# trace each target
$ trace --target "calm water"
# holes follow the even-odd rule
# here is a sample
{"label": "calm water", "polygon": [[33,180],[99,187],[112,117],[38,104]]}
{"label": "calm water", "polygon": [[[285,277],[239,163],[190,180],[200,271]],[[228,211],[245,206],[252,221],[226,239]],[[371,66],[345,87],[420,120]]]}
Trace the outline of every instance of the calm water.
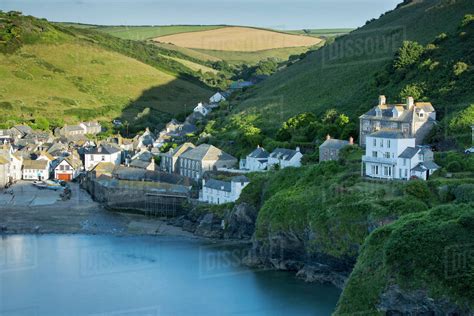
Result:
{"label": "calm water", "polygon": [[240,258],[244,252],[242,248],[231,246],[219,246],[192,240],[171,238],[49,235],[45,236],[8,236],[0,239],[0,315],[150,315],[331,315],[341,291],[331,286],[308,284],[296,279],[290,274],[281,272],[250,270],[240,265]]}

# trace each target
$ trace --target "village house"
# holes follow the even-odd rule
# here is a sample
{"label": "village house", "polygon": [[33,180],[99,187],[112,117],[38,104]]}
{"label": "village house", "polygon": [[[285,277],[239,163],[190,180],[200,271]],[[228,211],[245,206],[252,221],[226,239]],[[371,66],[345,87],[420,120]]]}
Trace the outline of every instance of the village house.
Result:
{"label": "village house", "polygon": [[414,137],[408,137],[398,131],[379,131],[367,136],[366,152],[362,159],[362,175],[369,177],[390,180],[395,179],[408,180],[415,177],[426,181],[439,167],[433,160],[433,153],[428,147],[416,145],[416,141]]}
{"label": "village house", "polygon": [[94,135],[101,133],[102,129],[102,126],[97,122],[83,122],[78,125],[84,130],[84,132],[85,134]]}
{"label": "village house", "polygon": [[10,181],[9,173],[10,163],[6,157],[0,156],[0,189],[5,187]]}
{"label": "village house", "polygon": [[202,144],[195,148],[187,151],[180,155],[178,159],[179,173],[182,176],[188,177],[197,180],[201,179],[204,172],[218,169],[219,168],[230,168],[236,165],[238,161],[234,157],[211,145],[207,144]]}
{"label": "village house", "polygon": [[417,144],[421,144],[436,122],[436,111],[430,102],[414,102],[413,97],[408,97],[406,104],[386,104],[386,96],[380,96],[378,105],[360,117],[360,146],[366,146],[366,137],[374,132],[381,130],[389,130],[400,131],[405,137],[414,137]]}
{"label": "village house", "polygon": [[84,157],[85,163],[84,167],[88,171],[92,170],[99,162],[108,162],[113,164],[117,166],[121,164],[121,153],[120,149],[108,144],[103,144],[98,147],[90,149],[85,153]]}
{"label": "village house", "polygon": [[229,94],[224,92],[217,92],[212,96],[210,97],[209,102],[211,104],[217,104],[223,101],[226,101],[229,96]]}
{"label": "village house", "polygon": [[86,133],[86,131],[82,126],[78,125],[66,125],[59,130],[59,135],[68,138],[66,137],[80,136],[84,136]]}
{"label": "village house", "polygon": [[0,147],[0,157],[3,157],[8,163],[8,168],[7,179],[9,183],[15,182],[22,179],[22,171],[23,159],[19,153],[14,151],[13,146],[7,142]]}
{"label": "village house", "polygon": [[141,135],[135,138],[134,141],[134,149],[140,151],[152,147],[155,141],[155,137],[153,133],[148,129],[150,128],[146,128],[145,132]]}
{"label": "village house", "polygon": [[328,161],[339,161],[339,154],[341,150],[347,146],[354,144],[354,139],[351,137],[348,141],[336,139],[332,139],[329,134],[324,143],[320,145],[319,150],[319,162]]}
{"label": "village house", "polygon": [[303,156],[301,152],[299,146],[295,150],[280,148],[275,149],[269,156],[268,161],[268,167],[274,167],[278,165],[281,169],[288,167],[301,167],[301,159]]}
{"label": "village house", "polygon": [[37,180],[42,181],[50,179],[50,162],[47,160],[23,160],[23,180]]}
{"label": "village house", "polygon": [[17,138],[22,138],[33,132],[33,130],[30,126],[26,125],[16,125],[10,129],[10,131],[13,137],[19,139]]}
{"label": "village house", "polygon": [[194,108],[193,112],[198,113],[205,117],[206,116],[211,112],[211,109],[203,104],[204,103],[200,103]]}
{"label": "village house", "polygon": [[267,169],[269,156],[270,154],[263,148],[259,146],[255,149],[255,150],[248,155],[247,155],[245,159],[241,159],[240,165],[240,169],[252,171],[252,172],[263,171]]}
{"label": "village house", "polygon": [[160,156],[161,157],[160,164],[160,169],[165,172],[172,173],[179,173],[178,158],[184,153],[195,148],[195,145],[191,143],[185,143],[176,148],[172,148],[166,153],[161,153]]}
{"label": "village house", "polygon": [[70,156],[62,159],[59,163],[54,169],[54,178],[58,180],[65,181],[71,181],[78,177],[81,172],[83,168],[82,163],[79,157],[74,156]]}
{"label": "village house", "polygon": [[232,203],[238,200],[240,196],[243,189],[250,183],[249,179],[244,176],[233,177],[230,181],[223,181],[214,179],[210,179],[206,181],[204,178],[202,181],[202,185],[203,187],[200,193],[200,201],[205,202],[211,204],[219,204]]}
{"label": "village house", "polygon": [[155,171],[156,169],[156,164],[153,155],[150,151],[144,150],[131,157],[130,161],[127,161],[127,166],[129,167],[143,169],[151,171]]}

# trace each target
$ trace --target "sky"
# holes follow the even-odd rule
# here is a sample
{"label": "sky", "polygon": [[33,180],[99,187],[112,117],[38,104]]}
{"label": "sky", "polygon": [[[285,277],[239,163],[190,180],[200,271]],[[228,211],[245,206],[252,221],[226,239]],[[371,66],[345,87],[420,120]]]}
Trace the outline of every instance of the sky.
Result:
{"label": "sky", "polygon": [[363,25],[367,20],[378,17],[383,13],[394,8],[402,0],[0,0],[0,10],[4,11],[17,10],[26,14],[47,19],[51,21],[74,22],[107,25],[169,25],[184,24],[193,25],[198,24],[213,25],[220,24],[265,27],[285,30],[311,28],[353,28]]}

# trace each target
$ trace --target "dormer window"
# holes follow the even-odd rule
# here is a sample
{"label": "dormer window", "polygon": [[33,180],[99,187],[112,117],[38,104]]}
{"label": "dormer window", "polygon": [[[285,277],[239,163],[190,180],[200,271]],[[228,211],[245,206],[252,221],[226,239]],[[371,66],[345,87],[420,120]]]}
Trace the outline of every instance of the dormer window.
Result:
{"label": "dormer window", "polygon": [[375,111],[376,111],[376,116],[378,117],[382,117],[382,112],[380,108],[378,106]]}

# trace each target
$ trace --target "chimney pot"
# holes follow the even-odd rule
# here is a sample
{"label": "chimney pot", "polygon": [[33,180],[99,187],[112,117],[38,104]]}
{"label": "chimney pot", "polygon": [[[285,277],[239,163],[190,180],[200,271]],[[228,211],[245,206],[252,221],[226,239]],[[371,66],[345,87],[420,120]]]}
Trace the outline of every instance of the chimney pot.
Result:
{"label": "chimney pot", "polygon": [[328,134],[326,137],[326,140],[330,140],[331,138],[332,137]]}
{"label": "chimney pot", "polygon": [[414,98],[410,96],[410,97],[407,98],[407,105],[408,109],[411,109],[414,105]]}
{"label": "chimney pot", "polygon": [[380,95],[379,98],[379,105],[385,105],[386,103],[386,96],[382,95]]}
{"label": "chimney pot", "polygon": [[300,147],[298,147],[300,146],[296,147],[296,151],[299,152],[300,152]]}
{"label": "chimney pot", "polygon": [[352,137],[349,138],[349,143],[350,145],[354,145],[354,138]]}

